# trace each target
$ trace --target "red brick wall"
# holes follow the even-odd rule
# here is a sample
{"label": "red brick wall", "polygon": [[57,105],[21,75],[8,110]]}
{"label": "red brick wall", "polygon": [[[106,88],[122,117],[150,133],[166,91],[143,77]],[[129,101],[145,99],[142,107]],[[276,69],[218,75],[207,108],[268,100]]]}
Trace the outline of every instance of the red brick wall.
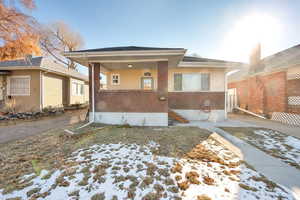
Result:
{"label": "red brick wall", "polygon": [[260,76],[252,76],[245,80],[229,83],[228,88],[237,88],[237,93],[238,105],[243,108],[248,108],[250,111],[261,114],[270,114],[273,112],[287,112],[287,93],[286,95],[287,87],[286,72],[277,72],[268,75]]}
{"label": "red brick wall", "polygon": [[237,100],[239,107],[246,109],[248,109],[248,80],[242,80],[244,81],[240,81],[229,83],[228,86],[229,90],[231,88],[236,88],[237,90]]}
{"label": "red brick wall", "polygon": [[287,83],[287,95],[290,96],[300,96],[300,79],[294,79],[292,80],[288,80]]}
{"label": "red brick wall", "polygon": [[103,90],[96,93],[96,99],[97,101],[95,107],[96,112],[168,112],[168,100],[163,101],[159,100],[159,96],[157,92],[152,91],[132,90]]}
{"label": "red brick wall", "polygon": [[169,107],[172,109],[178,109],[197,110],[206,109],[204,106],[204,101],[209,100],[210,102],[210,109],[215,110],[213,109],[218,109],[223,110],[225,101],[224,102],[225,97],[225,93],[223,92],[169,92]]}
{"label": "red brick wall", "polygon": [[275,111],[278,112],[287,112],[287,85],[286,72],[279,72],[264,76],[262,78],[264,84],[265,100],[264,104],[265,106],[265,113],[269,114]]}

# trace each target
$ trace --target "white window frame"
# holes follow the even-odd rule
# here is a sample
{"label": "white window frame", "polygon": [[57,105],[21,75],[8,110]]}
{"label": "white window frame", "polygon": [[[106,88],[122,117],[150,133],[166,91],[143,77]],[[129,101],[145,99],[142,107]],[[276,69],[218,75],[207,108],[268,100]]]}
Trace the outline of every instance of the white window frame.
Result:
{"label": "white window frame", "polygon": [[[27,76],[11,76],[7,77],[7,95],[10,96],[30,96],[31,94],[31,76],[29,75]],[[25,94],[24,93],[22,94],[12,94],[10,90],[11,80],[13,78],[25,78],[29,79],[29,93]]]}
{"label": "white window frame", "polygon": [[[81,83],[77,81],[72,81],[71,88],[72,86],[71,91],[73,96],[84,96],[84,83]],[[83,87],[83,92],[81,95],[81,87]],[[72,87],[76,86],[75,87],[75,88]]]}
{"label": "white window frame", "polygon": [[[111,84],[114,85],[120,85],[120,74],[111,74]],[[113,81],[114,79],[113,78],[114,76],[118,76],[118,83],[114,83]]]}
{"label": "white window frame", "polygon": [[[194,72],[196,73],[190,72],[173,72],[172,79],[172,86],[171,90],[174,92],[209,92],[213,91],[211,90],[212,78],[212,73],[210,72]],[[193,91],[185,90],[177,91],[173,88],[175,87],[174,80],[175,82],[174,78],[175,74],[199,74],[201,77],[201,74],[209,74],[210,78],[210,81],[209,86],[210,84],[209,90],[203,90]]]}

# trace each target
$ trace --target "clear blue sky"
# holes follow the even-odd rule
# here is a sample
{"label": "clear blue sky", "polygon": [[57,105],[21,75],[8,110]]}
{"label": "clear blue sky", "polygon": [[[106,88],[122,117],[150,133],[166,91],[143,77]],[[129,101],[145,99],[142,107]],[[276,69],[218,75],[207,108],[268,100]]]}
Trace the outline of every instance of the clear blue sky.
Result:
{"label": "clear blue sky", "polygon": [[[280,35],[272,40],[272,48],[263,47],[263,55],[265,56],[295,45],[300,43],[300,0],[294,0],[185,0],[72,0],[67,1],[59,0],[36,0],[37,5],[37,9],[31,13],[40,23],[49,23],[60,20],[63,20],[82,35],[85,41],[85,48],[97,48],[115,46],[125,46],[129,45],[144,46],[173,47],[182,47],[188,49],[188,53],[196,53],[203,57],[235,60],[247,62],[247,58],[240,56],[234,53],[226,54],[227,46],[224,48],[225,43],[232,52],[238,52],[242,50],[233,49],[226,41],[226,38],[239,20],[252,13],[266,14],[275,18],[280,24]],[[248,38],[242,38],[246,41]]]}

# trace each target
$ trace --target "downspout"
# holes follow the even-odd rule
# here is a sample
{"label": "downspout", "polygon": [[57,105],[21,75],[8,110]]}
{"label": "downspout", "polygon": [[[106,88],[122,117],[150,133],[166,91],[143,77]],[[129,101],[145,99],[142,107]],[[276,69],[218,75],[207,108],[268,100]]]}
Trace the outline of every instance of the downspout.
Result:
{"label": "downspout", "polygon": [[230,72],[226,72],[228,73],[225,73],[225,81],[224,79],[225,84],[225,88],[223,89],[225,89],[225,93],[224,106],[224,113],[225,111],[224,116],[226,120],[228,116],[227,113],[227,97],[228,93],[227,95],[228,90],[227,92],[228,88],[228,85],[227,87],[228,81],[228,76]]}

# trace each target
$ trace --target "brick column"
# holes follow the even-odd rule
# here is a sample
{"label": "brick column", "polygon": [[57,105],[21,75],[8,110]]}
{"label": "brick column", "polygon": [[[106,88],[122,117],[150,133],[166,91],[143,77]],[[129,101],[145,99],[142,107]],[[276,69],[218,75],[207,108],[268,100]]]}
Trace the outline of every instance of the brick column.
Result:
{"label": "brick column", "polygon": [[157,91],[160,97],[163,96],[167,97],[168,93],[168,61],[159,61],[157,64]]}
{"label": "brick column", "polygon": [[100,89],[100,63],[94,63],[94,82],[95,80],[94,89],[96,95],[99,91]]}
{"label": "brick column", "polygon": [[92,68],[94,68],[94,90],[95,104],[96,106],[97,98],[97,93],[99,92],[100,86],[100,63],[92,63],[94,64],[89,64],[89,99],[90,111],[92,111],[92,101],[93,103],[92,96],[92,83],[93,79],[92,78]]}

